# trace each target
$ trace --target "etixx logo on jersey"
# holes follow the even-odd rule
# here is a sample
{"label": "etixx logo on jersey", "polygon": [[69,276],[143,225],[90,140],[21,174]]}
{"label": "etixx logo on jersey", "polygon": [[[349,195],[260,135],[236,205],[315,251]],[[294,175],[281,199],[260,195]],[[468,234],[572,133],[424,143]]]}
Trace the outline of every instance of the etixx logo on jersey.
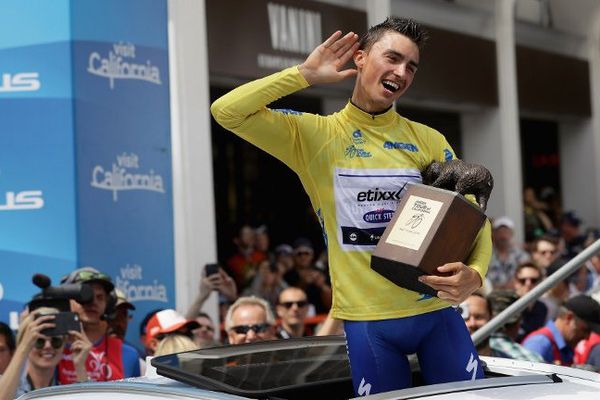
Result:
{"label": "etixx logo on jersey", "polygon": [[112,45],[107,55],[102,55],[98,52],[93,52],[89,55],[87,71],[91,74],[106,78],[109,80],[110,89],[114,89],[115,81],[124,79],[145,81],[154,84],[161,85],[160,71],[158,67],[152,64],[151,60],[137,61],[136,48],[134,44],[120,42]]}
{"label": "etixx logo on jersey", "polygon": [[165,193],[163,178],[152,169],[146,172],[137,171],[140,169],[140,159],[138,155],[134,153],[123,153],[116,156],[116,163],[112,163],[111,168],[105,168],[101,165],[93,166],[92,175],[91,186],[98,189],[113,191],[113,201],[118,201],[118,192],[122,191],[133,190],[149,191],[161,193]]}
{"label": "etixx logo on jersey", "polygon": [[22,72],[18,73],[2,73],[0,83],[0,93],[13,92],[31,92],[40,90],[41,86],[41,82],[39,78],[39,73],[35,72]]}

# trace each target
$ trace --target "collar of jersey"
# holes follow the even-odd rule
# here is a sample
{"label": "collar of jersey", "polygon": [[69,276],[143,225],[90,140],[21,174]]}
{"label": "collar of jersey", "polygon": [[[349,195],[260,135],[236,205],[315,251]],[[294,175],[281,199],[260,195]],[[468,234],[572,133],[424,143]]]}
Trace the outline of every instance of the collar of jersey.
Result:
{"label": "collar of jersey", "polygon": [[356,106],[350,101],[348,101],[347,106],[341,111],[347,118],[360,125],[366,124],[372,126],[382,126],[387,125],[391,123],[395,120],[396,116],[395,110],[393,106],[385,112],[380,114],[371,114],[366,112],[362,110]]}

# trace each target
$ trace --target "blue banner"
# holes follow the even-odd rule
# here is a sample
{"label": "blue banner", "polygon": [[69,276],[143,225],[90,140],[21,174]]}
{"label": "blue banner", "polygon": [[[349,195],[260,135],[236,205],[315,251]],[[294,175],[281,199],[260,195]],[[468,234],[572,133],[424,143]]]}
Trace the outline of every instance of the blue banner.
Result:
{"label": "blue banner", "polygon": [[174,308],[174,260],[167,29],[167,0],[140,0],[14,1],[3,2],[0,21],[0,122],[0,269],[0,320],[9,321],[8,312],[17,312],[38,290],[30,281],[35,272],[48,274],[56,285],[61,276],[79,266],[90,265],[109,274],[137,308],[128,333],[129,342],[138,343],[138,323],[151,308]]}
{"label": "blue banner", "polygon": [[168,62],[166,1],[114,1],[73,3],[73,13],[79,17],[74,21],[73,70],[75,88],[78,213],[78,252],[80,265],[91,265],[111,275],[116,284],[136,307],[127,340],[137,343],[139,322],[151,308],[174,308],[174,260]]}

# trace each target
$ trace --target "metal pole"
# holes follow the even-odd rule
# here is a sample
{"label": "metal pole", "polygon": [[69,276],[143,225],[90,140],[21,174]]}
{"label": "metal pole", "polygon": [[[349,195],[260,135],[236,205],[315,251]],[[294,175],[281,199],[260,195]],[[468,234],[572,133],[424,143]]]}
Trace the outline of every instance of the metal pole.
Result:
{"label": "metal pole", "polygon": [[590,258],[600,251],[600,239],[589,246],[563,266],[556,272],[544,280],[532,290],[519,299],[479,329],[472,335],[472,339],[475,345],[479,344],[485,339],[498,329],[503,326],[508,319],[515,313],[519,313],[523,310],[531,303],[539,298],[547,291],[581,267]]}

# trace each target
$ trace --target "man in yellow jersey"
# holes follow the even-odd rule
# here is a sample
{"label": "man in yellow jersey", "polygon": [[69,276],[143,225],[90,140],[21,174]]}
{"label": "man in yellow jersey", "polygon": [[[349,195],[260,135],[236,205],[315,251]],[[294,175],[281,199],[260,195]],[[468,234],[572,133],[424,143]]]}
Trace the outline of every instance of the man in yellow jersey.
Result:
{"label": "man in yellow jersey", "polygon": [[[444,162],[455,158],[454,152],[442,134],[428,127],[404,118],[395,111],[394,103],[410,86],[418,69],[420,48],[426,34],[414,21],[390,17],[382,23],[371,28],[360,40],[356,34],[336,32],[314,50],[302,64],[238,87],[213,103],[211,113],[221,125],[282,161],[298,174],[323,228],[328,250],[333,297],[332,317],[344,321],[355,393],[362,395],[409,387],[412,379],[406,354],[417,353],[425,382],[432,383],[473,379],[484,376],[477,354],[461,316],[451,305],[458,304],[482,285],[491,253],[490,225],[487,221],[478,236],[466,264],[452,260],[438,268],[440,275],[421,276],[422,282],[437,290],[437,298],[401,288],[370,269],[371,254],[397,206],[407,182],[421,182],[421,173],[434,161]],[[332,83],[352,77],[357,79],[351,99],[343,109],[331,115],[323,116],[288,110],[268,109],[267,105],[280,98],[315,84]],[[344,65],[352,59],[357,69],[345,69]]]}

